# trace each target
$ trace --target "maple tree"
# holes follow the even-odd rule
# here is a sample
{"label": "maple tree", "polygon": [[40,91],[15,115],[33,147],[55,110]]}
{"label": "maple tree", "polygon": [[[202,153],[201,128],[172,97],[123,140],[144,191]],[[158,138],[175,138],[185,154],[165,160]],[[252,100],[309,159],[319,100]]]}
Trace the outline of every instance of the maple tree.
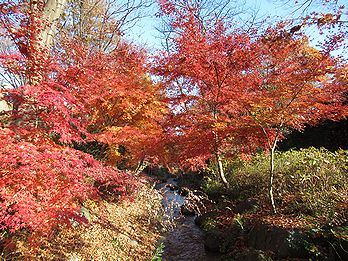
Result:
{"label": "maple tree", "polygon": [[201,7],[189,1],[183,1],[175,4],[171,1],[160,1],[163,14],[170,16],[173,28],[179,32],[173,40],[173,49],[160,54],[157,60],[158,66],[154,69],[158,75],[162,76],[168,88],[173,114],[167,131],[171,141],[179,146],[177,160],[181,166],[199,167],[205,165],[208,159],[216,159],[219,175],[226,188],[228,183],[225,177],[222,163],[223,157],[231,157],[240,152],[248,153],[257,147],[260,142],[259,128],[253,129],[241,120],[241,116],[247,112],[240,101],[255,84],[255,79],[246,73],[250,70],[255,69],[258,64],[254,62],[253,51],[256,46],[249,35],[238,30],[227,30],[223,20],[217,19],[210,21],[210,26],[206,28],[197,15]]}
{"label": "maple tree", "polygon": [[23,228],[33,231],[36,236],[49,235],[54,227],[59,223],[63,221],[70,225],[69,218],[79,222],[88,222],[80,212],[81,204],[88,198],[96,198],[101,194],[100,187],[107,185],[111,192],[122,194],[128,189],[132,189],[133,183],[129,175],[117,171],[112,168],[104,166],[89,155],[80,152],[67,147],[59,147],[51,141],[40,141],[40,144],[19,140],[15,132],[7,128],[3,128],[0,133],[1,141],[0,155],[2,160],[0,164],[1,170],[1,185],[0,196],[1,200],[0,229],[13,233]]}
{"label": "maple tree", "polygon": [[66,70],[59,73],[59,79],[72,86],[76,86],[75,96],[84,106],[88,110],[80,115],[88,115],[87,129],[89,133],[93,131],[93,139],[109,144],[107,151],[107,157],[106,161],[110,164],[115,164],[137,169],[145,161],[158,161],[155,150],[158,138],[162,132],[160,123],[167,109],[159,85],[154,85],[148,74],[147,61],[147,54],[144,50],[126,42],[121,37],[122,33],[121,29],[138,19],[137,11],[148,6],[148,1],[138,0],[140,1],[126,1],[121,4],[114,1],[87,1],[83,3],[70,3],[66,11],[66,16],[61,23],[56,41],[57,45],[53,53],[58,59],[58,63]]}
{"label": "maple tree", "polygon": [[[346,98],[347,88],[344,82],[346,66],[343,61],[347,58],[343,55],[338,55],[337,50],[344,50],[347,45],[347,36],[346,7],[337,1],[311,1],[295,2],[295,11],[301,11],[300,24],[295,25],[288,23],[293,26],[288,32],[284,29],[285,24],[277,28],[269,31],[266,49],[273,49],[277,46],[281,46],[290,51],[282,53],[288,57],[283,59],[291,61],[291,65],[278,67],[277,63],[273,63],[274,69],[283,67],[284,71],[279,72],[278,78],[282,79],[282,83],[296,88],[288,90],[281,91],[282,87],[278,86],[271,97],[263,99],[266,103],[267,99],[277,102],[276,109],[283,107],[283,111],[264,112],[269,118],[267,125],[277,129],[273,134],[267,137],[269,150],[271,151],[270,164],[270,197],[274,213],[276,212],[272,190],[274,166],[273,161],[277,141],[282,138],[282,133],[295,129],[301,131],[305,126],[317,124],[327,119],[337,121],[346,119],[347,113]],[[308,27],[317,32],[321,37],[317,41],[320,51],[309,46],[309,39],[300,32]],[[276,120],[274,113],[279,113]],[[281,100],[274,98],[278,96]],[[331,57],[332,53],[336,58]]]}
{"label": "maple tree", "polygon": [[307,38],[301,34],[295,35],[289,33],[283,27],[281,23],[278,27],[268,29],[264,36],[260,38],[258,42],[261,52],[258,57],[260,65],[258,70],[253,72],[253,77],[259,78],[259,86],[251,93],[246,101],[249,105],[249,116],[255,124],[260,126],[267,141],[266,146],[270,153],[270,171],[269,190],[270,198],[274,212],[276,212],[273,194],[274,162],[274,153],[278,141],[284,138],[283,134],[292,130],[302,130],[308,125],[314,125],[325,119],[338,120],[346,117],[347,106],[344,104],[345,100],[344,94],[346,89],[345,85],[337,83],[335,73],[340,67],[336,60],[327,53],[316,49],[310,46]]}
{"label": "maple tree", "polygon": [[[89,48],[71,39],[66,40],[66,49],[61,48],[52,53],[48,46],[43,45],[41,36],[44,29],[43,13],[46,7],[44,1],[24,1],[14,2],[8,1],[0,4],[2,25],[1,31],[2,37],[11,40],[14,47],[13,53],[1,54],[0,61],[2,68],[15,77],[22,77],[27,80],[16,88],[1,88],[1,97],[13,106],[13,110],[0,112],[1,158],[1,210],[0,217],[1,229],[13,233],[24,228],[32,232],[34,236],[49,235],[54,227],[62,221],[70,225],[71,217],[77,221],[84,221],[79,209],[86,198],[101,196],[106,190],[119,196],[134,190],[136,182],[131,175],[111,167],[105,166],[88,155],[70,148],[72,143],[99,139],[107,142],[126,145],[131,152],[137,152],[136,159],[143,159],[148,154],[142,149],[154,139],[149,138],[157,135],[155,127],[160,116],[157,112],[165,111],[165,105],[160,102],[161,95],[157,88],[146,75],[146,56],[144,51],[123,42],[118,49],[111,53],[91,52]],[[34,5],[40,8],[30,8]]]}

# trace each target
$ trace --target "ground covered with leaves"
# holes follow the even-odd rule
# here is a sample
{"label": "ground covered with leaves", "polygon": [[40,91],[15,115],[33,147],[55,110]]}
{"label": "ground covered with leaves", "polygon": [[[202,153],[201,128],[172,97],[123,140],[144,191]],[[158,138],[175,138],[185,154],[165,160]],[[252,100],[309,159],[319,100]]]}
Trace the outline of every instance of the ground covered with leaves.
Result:
{"label": "ground covered with leaves", "polygon": [[146,185],[142,185],[132,200],[125,200],[122,202],[112,202],[105,200],[98,204],[93,201],[86,202],[82,211],[89,222],[87,225],[79,225],[73,222],[71,227],[59,227],[53,237],[45,240],[39,248],[34,249],[30,247],[24,237],[19,236],[15,239],[13,247],[15,251],[8,253],[2,252],[2,260],[113,260],[149,260],[155,254],[156,243],[160,237],[160,233],[163,228],[162,219],[162,212],[161,197],[159,193]]}

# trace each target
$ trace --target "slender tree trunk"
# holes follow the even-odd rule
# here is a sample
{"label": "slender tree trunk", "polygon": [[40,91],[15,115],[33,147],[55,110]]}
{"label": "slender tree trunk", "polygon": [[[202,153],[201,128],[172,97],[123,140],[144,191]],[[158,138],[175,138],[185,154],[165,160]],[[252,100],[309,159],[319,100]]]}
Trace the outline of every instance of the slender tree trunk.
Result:
{"label": "slender tree trunk", "polygon": [[[228,189],[229,188],[229,184],[225,177],[222,161],[221,155],[219,150],[220,146],[220,140],[218,134],[215,130],[213,130],[214,140],[215,143],[214,148],[215,155],[218,166],[218,172],[221,180],[225,187],[226,188]],[[213,110],[213,116],[216,121],[217,119],[217,115],[216,110]]]}
{"label": "slender tree trunk", "polygon": [[219,152],[216,152],[216,158],[218,165],[218,172],[222,182],[226,188],[229,188],[229,184],[225,177],[222,161],[221,157]]}
{"label": "slender tree trunk", "polygon": [[272,149],[271,147],[270,164],[270,168],[269,185],[269,196],[273,212],[275,214],[277,213],[275,204],[274,199],[273,193],[273,189],[274,171],[274,161],[275,155],[274,155],[277,142],[277,139],[276,139],[273,144]]}
{"label": "slender tree trunk", "polygon": [[[225,187],[225,188],[229,188],[229,184],[225,177],[222,161],[222,159],[219,150],[219,139],[218,134],[214,131],[213,131],[215,142],[214,151],[215,149],[215,155],[218,166],[218,170],[219,176],[221,180]],[[216,119],[216,117],[214,114],[214,118]]]}

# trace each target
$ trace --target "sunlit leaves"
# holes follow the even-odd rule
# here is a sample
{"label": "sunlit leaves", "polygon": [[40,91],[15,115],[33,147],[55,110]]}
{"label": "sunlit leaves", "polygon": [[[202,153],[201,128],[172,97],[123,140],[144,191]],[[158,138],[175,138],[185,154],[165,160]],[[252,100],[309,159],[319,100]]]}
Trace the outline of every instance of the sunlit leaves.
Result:
{"label": "sunlit leaves", "polygon": [[37,233],[49,234],[57,223],[64,221],[69,224],[69,219],[73,218],[78,221],[84,220],[79,211],[81,202],[88,198],[98,197],[99,189],[96,183],[112,185],[122,194],[126,186],[132,186],[132,182],[126,180],[131,180],[126,174],[118,172],[111,168],[105,167],[88,155],[69,148],[59,146],[48,140],[40,140],[39,144],[35,144],[21,140],[16,139],[16,134],[8,129],[0,129],[1,146],[0,155],[2,160],[0,164],[0,182],[1,186],[0,193],[1,202],[0,221],[0,229],[14,232],[22,228],[28,229]]}
{"label": "sunlit leaves", "polygon": [[[197,14],[200,10],[194,5],[194,1],[189,1],[179,5],[171,1],[161,1],[162,14],[170,17],[172,28],[176,33],[172,41],[172,49],[158,55],[154,72],[161,76],[171,98],[170,102],[173,114],[167,127],[171,136],[171,142],[175,144],[176,161],[183,165],[185,161],[196,167],[200,164],[204,165],[206,160],[213,157],[216,152],[220,152],[227,157],[237,153],[247,153],[258,147],[269,149],[273,142],[282,138],[285,130],[302,129],[308,124],[316,124],[324,119],[338,120],[345,117],[344,92],[345,87],[335,79],[336,70],[342,72],[341,65],[327,52],[318,50],[310,46],[308,38],[301,32],[301,26],[288,29],[289,23],[284,22],[267,29],[261,34],[255,29],[247,33],[240,30],[227,30],[225,20],[211,19],[210,27],[204,27],[204,23]],[[335,17],[327,16],[333,21]],[[340,73],[342,80],[345,75]]]}
{"label": "sunlit leaves", "polygon": [[[247,114],[247,109],[243,103],[248,97],[248,92],[254,89],[261,80],[251,75],[257,68],[259,61],[255,55],[258,48],[249,35],[237,30],[231,31],[226,28],[223,20],[212,20],[210,27],[205,29],[203,22],[196,15],[199,11],[192,1],[184,4],[175,6],[169,1],[165,1],[161,6],[163,14],[171,17],[174,31],[179,32],[173,40],[174,49],[157,57],[157,62],[154,71],[161,76],[166,86],[171,98],[170,102],[173,113],[167,128],[171,141],[180,149],[172,149],[174,160],[182,166],[198,168],[206,164],[207,160],[215,157],[216,153],[222,153],[226,156],[232,156],[238,148],[246,152],[253,149],[253,144],[242,145],[248,132],[250,136],[259,135],[257,128],[244,128],[245,124],[242,120]],[[254,145],[261,141],[257,138],[254,138]]]}
{"label": "sunlit leaves", "polygon": [[[147,83],[145,93],[152,88],[152,83],[144,78],[144,54],[126,44],[111,55],[100,53],[91,54],[80,44],[71,42],[70,50],[60,50],[60,53],[50,54],[46,48],[40,44],[40,34],[43,29],[42,6],[32,9],[42,1],[22,1],[12,3],[11,12],[17,13],[2,12],[0,18],[8,23],[1,24],[5,36],[12,40],[12,44],[17,47],[14,54],[2,54],[0,58],[1,66],[16,77],[23,77],[25,84],[1,90],[1,98],[13,106],[11,111],[1,112],[0,129],[0,205],[0,229],[12,233],[25,229],[37,235],[48,235],[61,221],[71,225],[72,218],[76,221],[87,221],[80,215],[80,207],[87,198],[98,198],[108,192],[116,198],[134,189],[134,181],[128,174],[103,165],[88,155],[71,148],[71,143],[99,138],[89,132],[91,125],[96,124],[103,132],[108,124],[101,118],[107,114],[110,118],[115,117],[115,111],[129,113],[137,106],[145,106],[144,99],[136,98],[145,82]],[[129,98],[127,94],[133,91],[134,95]],[[114,103],[124,99],[122,105]],[[108,111],[113,108],[114,112]],[[138,86],[138,90],[133,89]]]}

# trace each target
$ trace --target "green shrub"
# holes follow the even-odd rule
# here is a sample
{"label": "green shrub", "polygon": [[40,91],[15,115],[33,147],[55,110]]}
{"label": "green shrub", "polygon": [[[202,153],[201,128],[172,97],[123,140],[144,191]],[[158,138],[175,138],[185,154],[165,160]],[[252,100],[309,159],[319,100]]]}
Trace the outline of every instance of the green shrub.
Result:
{"label": "green shrub", "polygon": [[[267,175],[262,175],[268,172],[269,164],[266,159],[267,156],[260,154],[256,154],[249,162],[238,158],[233,161],[224,160],[223,164],[226,178],[230,185],[230,191],[238,192],[241,200],[261,194],[266,191],[267,183]],[[225,194],[229,194],[220,180],[218,173],[216,164],[211,164],[203,180],[202,185],[203,190],[209,195]]]}
{"label": "green shrub", "polygon": [[347,195],[348,187],[348,151],[341,150],[333,153],[325,149],[320,149],[310,148],[297,151],[290,151],[279,154],[277,159],[276,190],[279,197],[283,199],[285,204],[289,203],[290,207],[295,211],[308,212],[308,214],[317,215],[323,214],[328,217],[332,217],[339,207],[344,207],[348,199]]}
{"label": "green shrub", "polygon": [[[319,217],[323,218],[323,221],[328,221],[341,223],[342,216],[347,210],[348,194],[348,151],[342,150],[331,152],[325,149],[307,148],[309,149],[293,150],[285,152],[276,152],[275,161],[275,171],[274,190],[276,202],[282,213],[289,214],[297,213]],[[231,189],[238,191],[241,198],[246,198],[251,197],[258,198],[263,203],[268,202],[267,190],[269,175],[269,154],[259,153],[249,161],[238,160],[232,163],[225,162],[228,174],[227,177],[231,185]],[[211,171],[209,175],[205,178],[204,188],[208,190],[213,188],[218,190],[217,178],[213,178],[215,171]]]}

